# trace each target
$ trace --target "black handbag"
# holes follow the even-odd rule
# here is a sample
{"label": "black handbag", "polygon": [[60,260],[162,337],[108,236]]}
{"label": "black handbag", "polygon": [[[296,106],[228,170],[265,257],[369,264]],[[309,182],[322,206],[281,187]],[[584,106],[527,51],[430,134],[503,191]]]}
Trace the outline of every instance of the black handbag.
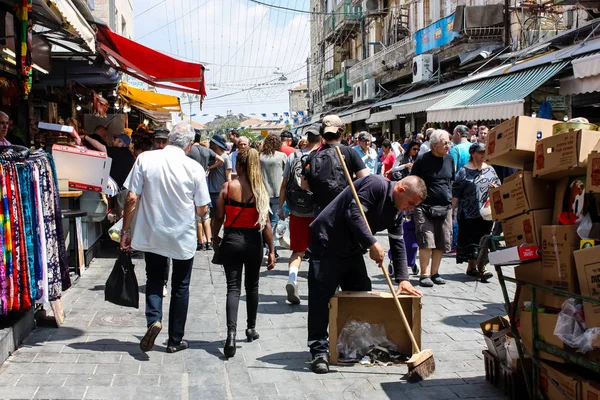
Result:
{"label": "black handbag", "polygon": [[[217,239],[217,245],[213,247],[214,253],[211,263],[218,265],[223,265],[225,261],[222,247],[223,245],[223,239],[217,235],[216,241]],[[234,224],[243,211],[254,198],[254,196],[252,196],[235,216],[230,226],[234,225]]]}
{"label": "black handbag", "polygon": [[137,280],[134,269],[134,265],[131,259],[131,254],[127,252],[122,252],[115,263],[113,269],[106,282],[105,287],[105,300],[114,304],[127,307],[139,308],[139,289]]}
{"label": "black handbag", "polygon": [[431,219],[442,219],[446,218],[452,207],[448,206],[430,205],[422,204],[421,206],[426,216]]}

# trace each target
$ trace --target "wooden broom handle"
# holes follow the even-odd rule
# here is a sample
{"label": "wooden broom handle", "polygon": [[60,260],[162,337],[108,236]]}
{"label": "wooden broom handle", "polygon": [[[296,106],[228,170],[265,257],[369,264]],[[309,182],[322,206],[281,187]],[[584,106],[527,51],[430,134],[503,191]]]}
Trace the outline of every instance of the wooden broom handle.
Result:
{"label": "wooden broom handle", "polygon": [[[382,270],[386,279],[390,292],[398,310],[406,330],[411,340],[413,346],[416,353],[420,353],[420,348],[415,338],[403,309],[396,295],[393,284],[387,270],[382,262],[379,266]],[[366,225],[370,231],[371,230],[367,219],[357,193],[340,149],[339,146],[334,146],[341,164],[342,165],[347,182],[352,192],[354,200],[358,207]]]}

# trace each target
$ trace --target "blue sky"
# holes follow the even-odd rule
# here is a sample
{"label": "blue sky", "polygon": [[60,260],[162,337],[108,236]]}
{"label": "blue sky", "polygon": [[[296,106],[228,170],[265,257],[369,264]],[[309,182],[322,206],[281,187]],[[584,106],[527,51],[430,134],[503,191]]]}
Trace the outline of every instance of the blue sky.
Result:
{"label": "blue sky", "polygon": [[[192,112],[198,115],[193,119],[200,122],[210,121],[213,117],[202,117],[201,114],[225,115],[229,109],[235,113],[256,114],[288,111],[288,89],[306,80],[306,59],[309,54],[310,35],[308,14],[275,9],[257,4],[249,0],[134,0],[134,38],[141,44],[180,58],[203,63],[207,67],[206,78],[208,96],[201,112],[197,104],[193,104]],[[295,9],[308,9],[309,0],[265,0],[261,2]],[[189,114],[189,105],[183,105],[185,114]],[[282,74],[286,77],[286,81],[278,80]]]}

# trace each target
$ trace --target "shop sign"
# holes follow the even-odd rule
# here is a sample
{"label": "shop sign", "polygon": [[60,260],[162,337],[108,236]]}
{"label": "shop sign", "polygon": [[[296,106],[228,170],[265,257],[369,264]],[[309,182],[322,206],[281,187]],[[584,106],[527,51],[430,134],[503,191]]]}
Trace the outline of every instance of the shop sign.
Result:
{"label": "shop sign", "polygon": [[455,38],[459,36],[459,33],[453,31],[454,25],[455,13],[450,15],[437,21],[423,29],[420,30],[415,33],[414,37],[416,44],[415,54],[418,55],[450,43]]}
{"label": "shop sign", "polygon": [[568,108],[567,105],[566,100],[564,96],[552,95],[546,97],[546,102],[550,103],[551,105],[552,110],[564,110]]}

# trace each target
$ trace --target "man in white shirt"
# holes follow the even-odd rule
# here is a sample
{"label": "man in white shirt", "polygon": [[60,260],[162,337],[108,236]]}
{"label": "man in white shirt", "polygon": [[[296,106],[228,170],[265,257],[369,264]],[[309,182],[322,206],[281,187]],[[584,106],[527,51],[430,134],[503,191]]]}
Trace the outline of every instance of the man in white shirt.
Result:
{"label": "man in white shirt", "polygon": [[425,136],[425,141],[421,144],[420,149],[418,155],[420,156],[426,153],[431,150],[430,139],[432,132],[433,134],[434,129],[429,127],[426,131]]}
{"label": "man in white shirt", "polygon": [[[168,266],[168,258],[172,259],[173,265],[171,281],[171,298],[169,317],[167,352],[171,353],[186,349],[189,345],[183,339],[189,300],[189,287],[194,256],[196,249],[196,228],[194,215],[204,216],[208,211],[209,196],[204,169],[195,161],[185,156],[190,151],[193,144],[194,132],[190,125],[182,123],[174,127],[169,137],[169,144],[163,150],[146,152],[140,154],[124,185],[129,191],[124,212],[123,229],[121,233],[121,250],[126,251],[137,250],[145,252],[146,272],[146,316],[148,329],[140,344],[142,351],[151,351],[155,340],[162,328],[162,310],[164,274]],[[132,237],[131,226],[135,218],[135,231]]]}

